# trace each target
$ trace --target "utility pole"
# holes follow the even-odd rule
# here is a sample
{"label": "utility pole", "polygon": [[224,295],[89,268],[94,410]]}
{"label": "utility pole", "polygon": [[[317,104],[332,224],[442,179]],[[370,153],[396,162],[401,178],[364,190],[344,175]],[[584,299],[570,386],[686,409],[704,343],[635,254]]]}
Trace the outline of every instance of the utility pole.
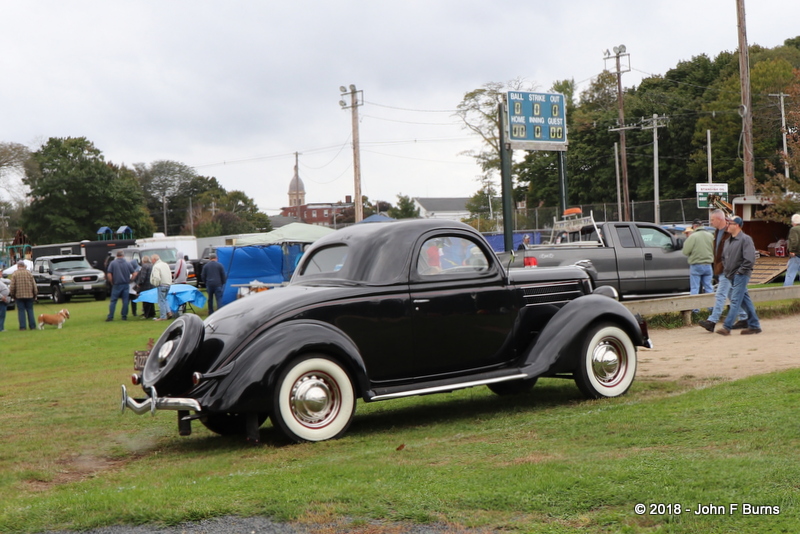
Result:
{"label": "utility pole", "polygon": [[[624,220],[629,222],[630,218],[629,210],[630,200],[628,181],[628,175],[626,151],[626,139],[625,130],[630,128],[625,128],[624,107],[621,79],[622,73],[630,71],[630,54],[627,54],[625,45],[621,45],[617,47],[613,47],[614,56],[613,57],[607,49],[605,59],[615,58],[617,82],[618,122],[618,128],[614,129],[610,129],[610,131],[619,131],[620,139],[620,147],[622,178],[622,185],[624,201]],[[621,58],[628,57],[628,65],[627,70],[622,70],[622,65]]]}
{"label": "utility pole", "polygon": [[622,222],[622,201],[620,185],[620,169],[618,149],[618,143],[615,142],[614,145],[615,169],[616,169],[616,182],[617,204],[617,220]]}
{"label": "utility pole", "polygon": [[781,122],[783,146],[784,174],[785,178],[790,178],[788,162],[787,134],[784,101],[784,97],[788,97],[789,95],[782,92],[778,94],[769,94],[769,96],[780,98],[781,116]]}
{"label": "utility pole", "polygon": [[[344,86],[340,86],[341,96],[349,94],[351,98],[351,102],[349,106],[344,100],[340,100],[339,105],[344,109],[352,109],[353,148],[354,168],[354,198],[355,222],[360,222],[363,218],[363,203],[361,189],[360,155],[359,140],[358,113],[358,106],[363,105],[363,91],[357,91],[356,86],[352,83],[349,87],[349,93]],[[359,93],[361,97],[359,101]]]}
{"label": "utility pole", "polygon": [[658,143],[658,138],[657,129],[660,127],[665,127],[669,118],[665,117],[658,118],[658,114],[653,114],[653,118],[646,121],[651,125],[642,127],[643,130],[649,129],[653,129],[654,159],[654,221],[656,225],[661,224],[660,217],[659,181]]}
{"label": "utility pole", "polygon": [[738,39],[739,45],[739,59],[741,90],[741,104],[739,112],[743,120],[742,138],[743,142],[744,186],[745,195],[754,195],[755,191],[754,168],[753,135],[752,111],[749,64],[749,53],[746,34],[746,25],[744,0],[737,0]]}
{"label": "utility pole", "polygon": [[712,163],[711,140],[711,130],[707,128],[707,164],[708,184],[712,183]]}

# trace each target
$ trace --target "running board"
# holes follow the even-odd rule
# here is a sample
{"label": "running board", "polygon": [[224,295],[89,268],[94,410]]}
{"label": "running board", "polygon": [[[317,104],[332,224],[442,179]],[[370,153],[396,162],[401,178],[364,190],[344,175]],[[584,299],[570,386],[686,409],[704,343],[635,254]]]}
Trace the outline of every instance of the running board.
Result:
{"label": "running board", "polygon": [[433,382],[430,386],[407,390],[400,390],[392,392],[387,392],[395,388],[382,388],[387,393],[374,394],[367,399],[369,401],[374,401],[414,396],[445,392],[502,382],[528,378],[528,375],[524,373],[512,374],[514,375],[498,376],[490,378],[478,379],[462,382],[456,382],[444,384],[440,381]]}

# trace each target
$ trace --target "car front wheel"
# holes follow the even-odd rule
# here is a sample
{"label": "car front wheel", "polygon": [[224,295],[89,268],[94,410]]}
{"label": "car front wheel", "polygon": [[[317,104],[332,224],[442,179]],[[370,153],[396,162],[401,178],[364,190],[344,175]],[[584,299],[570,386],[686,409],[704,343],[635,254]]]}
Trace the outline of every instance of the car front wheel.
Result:
{"label": "car front wheel", "polygon": [[355,391],[348,373],[336,362],[326,356],[318,355],[307,355],[291,362],[279,375],[274,392],[271,417],[273,424],[293,442],[320,441],[337,438],[343,434],[350,424],[355,410]]}
{"label": "car front wheel", "polygon": [[620,396],[627,392],[633,382],[637,366],[637,356],[635,346],[626,332],[614,324],[608,323],[601,323],[589,329],[586,334],[579,356],[578,367],[575,373],[575,382],[584,395],[590,398],[606,398]]}

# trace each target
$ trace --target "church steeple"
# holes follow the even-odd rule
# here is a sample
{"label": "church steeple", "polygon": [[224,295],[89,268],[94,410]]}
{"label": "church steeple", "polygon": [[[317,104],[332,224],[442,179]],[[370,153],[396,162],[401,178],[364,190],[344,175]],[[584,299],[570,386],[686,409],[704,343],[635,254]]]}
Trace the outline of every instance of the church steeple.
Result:
{"label": "church steeple", "polygon": [[298,157],[299,155],[296,151],[295,156],[294,176],[290,182],[288,193],[289,197],[289,207],[293,207],[305,205],[305,190],[303,182],[299,176],[298,163]]}

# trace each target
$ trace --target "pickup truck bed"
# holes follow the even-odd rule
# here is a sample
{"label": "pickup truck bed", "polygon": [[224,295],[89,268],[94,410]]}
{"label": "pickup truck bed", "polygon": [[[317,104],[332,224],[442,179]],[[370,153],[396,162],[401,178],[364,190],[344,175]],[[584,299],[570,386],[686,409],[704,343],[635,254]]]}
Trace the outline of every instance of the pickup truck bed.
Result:
{"label": "pickup truck bed", "polygon": [[613,286],[623,298],[632,298],[689,292],[689,268],[686,256],[681,251],[682,241],[655,224],[642,222],[609,222],[582,228],[579,236],[585,240],[546,245],[533,245],[524,251],[525,265],[534,263],[540,267],[569,265],[588,260],[593,265],[589,272],[595,284]]}

